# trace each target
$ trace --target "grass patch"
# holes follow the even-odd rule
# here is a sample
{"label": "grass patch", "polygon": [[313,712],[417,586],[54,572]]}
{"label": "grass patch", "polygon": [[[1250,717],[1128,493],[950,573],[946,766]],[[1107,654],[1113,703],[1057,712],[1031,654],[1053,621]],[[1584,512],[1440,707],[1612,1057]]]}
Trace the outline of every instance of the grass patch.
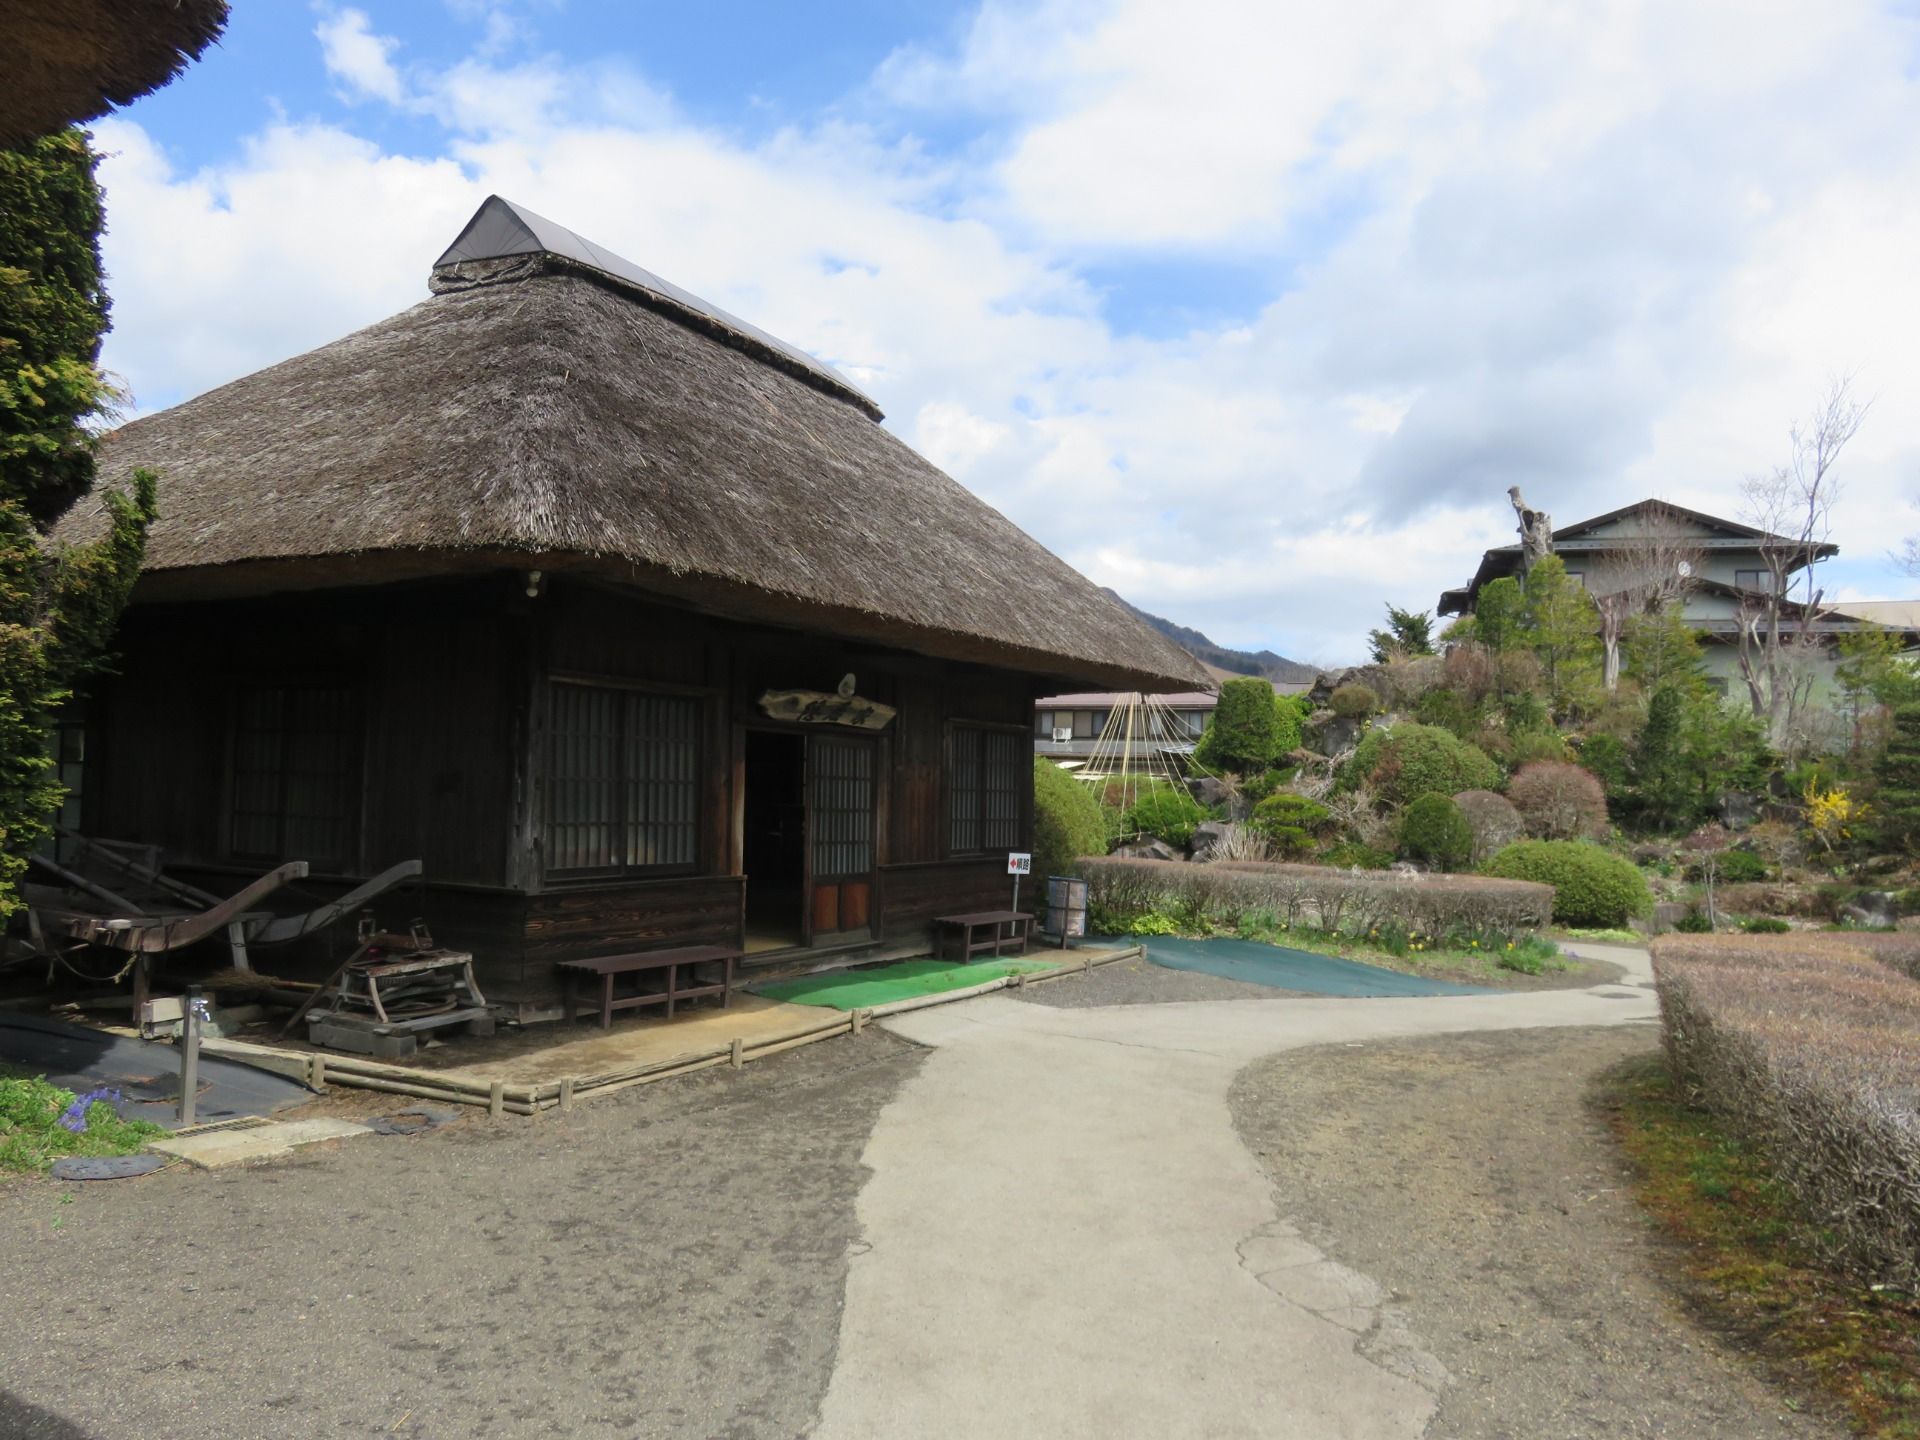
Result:
{"label": "grass patch", "polygon": [[62,1123],[63,1117],[77,1122],[75,1093],[40,1078],[16,1074],[0,1075],[0,1172],[43,1174],[54,1161],[65,1156],[113,1156],[135,1153],[150,1139],[166,1134],[163,1128],[145,1121],[119,1119],[112,1103],[98,1099],[85,1107],[83,1127],[75,1131]]}
{"label": "grass patch", "polygon": [[1558,938],[1579,942],[1636,946],[1644,946],[1647,942],[1647,937],[1629,929],[1615,928],[1556,928],[1552,933]]}
{"label": "grass patch", "polygon": [[1838,1402],[1851,1415],[1857,1433],[1878,1440],[1920,1440],[1920,1304],[1904,1293],[1862,1287],[1819,1262],[1815,1236],[1759,1152],[1712,1116],[1681,1101],[1662,1055],[1629,1061],[1605,1078],[1603,1103],[1611,1126],[1634,1170],[1638,1201],[1681,1246],[1689,1296],[1708,1316],[1766,1359],[1789,1389]]}

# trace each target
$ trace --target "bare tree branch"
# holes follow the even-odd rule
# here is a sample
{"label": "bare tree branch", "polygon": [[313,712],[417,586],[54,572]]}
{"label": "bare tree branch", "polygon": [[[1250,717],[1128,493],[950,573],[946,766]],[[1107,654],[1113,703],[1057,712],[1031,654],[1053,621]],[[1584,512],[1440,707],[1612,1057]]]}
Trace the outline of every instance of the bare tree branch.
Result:
{"label": "bare tree branch", "polygon": [[1599,618],[1599,631],[1603,652],[1603,679],[1607,692],[1616,690],[1620,676],[1621,642],[1630,621],[1637,616],[1652,613],[1681,598],[1695,584],[1702,562],[1702,548],[1678,516],[1657,503],[1647,511],[1640,529],[1623,537],[1617,549],[1608,552],[1606,570],[1591,574],[1589,587]]}
{"label": "bare tree branch", "polygon": [[[1750,477],[1743,485],[1743,519],[1764,533],[1758,544],[1765,589],[1743,594],[1737,615],[1740,669],[1755,716],[1766,720],[1772,740],[1779,745],[1792,733],[1807,693],[1804,658],[1794,653],[1814,643],[1808,629],[1820,615],[1823,595],[1815,575],[1831,530],[1831,514],[1842,489],[1834,470],[1845,447],[1862,425],[1870,405],[1851,396],[1851,376],[1833,380],[1808,420],[1791,428],[1789,461],[1766,476]],[[1790,593],[1797,582],[1803,589],[1797,598]]]}

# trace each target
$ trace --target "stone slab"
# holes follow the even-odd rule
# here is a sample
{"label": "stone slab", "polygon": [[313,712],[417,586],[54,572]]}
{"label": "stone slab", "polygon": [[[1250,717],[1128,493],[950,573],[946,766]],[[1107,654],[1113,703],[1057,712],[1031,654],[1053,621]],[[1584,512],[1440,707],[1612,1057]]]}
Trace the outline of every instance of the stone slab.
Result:
{"label": "stone slab", "polygon": [[178,1157],[202,1168],[215,1168],[281,1157],[304,1145],[371,1133],[367,1126],[343,1120],[322,1117],[275,1123],[238,1130],[216,1131],[154,1142],[152,1150]]}

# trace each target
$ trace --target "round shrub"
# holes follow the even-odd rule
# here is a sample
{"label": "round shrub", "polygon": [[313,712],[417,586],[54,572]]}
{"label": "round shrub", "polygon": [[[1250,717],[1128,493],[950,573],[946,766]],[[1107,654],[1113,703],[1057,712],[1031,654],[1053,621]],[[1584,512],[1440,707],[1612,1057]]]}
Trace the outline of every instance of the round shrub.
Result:
{"label": "round shrub", "polygon": [[1399,830],[1400,851],[1405,856],[1446,871],[1458,870],[1470,860],[1474,841],[1473,831],[1460,806],[1448,796],[1431,793],[1415,798],[1402,814]]}
{"label": "round shrub", "polygon": [[1125,813],[1123,824],[1127,831],[1159,839],[1176,849],[1185,849],[1191,841],[1195,828],[1208,817],[1204,809],[1182,788],[1160,785],[1138,796]]}
{"label": "round shrub", "polygon": [[1335,714],[1344,719],[1361,719],[1379,710],[1379,697],[1372,688],[1357,682],[1339,685],[1331,693],[1328,703]]}
{"label": "round shrub", "polygon": [[1605,835],[1608,817],[1604,790],[1598,778],[1578,765],[1542,760],[1520,767],[1507,787],[1507,797],[1524,818],[1529,835],[1538,838],[1560,840]]}
{"label": "round shrub", "polygon": [[1370,783],[1377,795],[1392,806],[1403,806],[1424,793],[1449,795],[1466,790],[1494,788],[1501,778],[1498,766],[1482,751],[1442,728],[1405,722],[1386,729],[1371,729],[1361,740],[1342,778],[1351,783]]}
{"label": "round shrub", "polygon": [[1315,801],[1289,791],[1279,791],[1262,800],[1254,807],[1249,824],[1283,855],[1293,856],[1303,854],[1312,849],[1317,835],[1324,830],[1331,817],[1327,808]]}
{"label": "round shrub", "polygon": [[1719,881],[1730,884],[1764,882],[1770,877],[1766,861],[1754,851],[1742,849],[1731,849],[1719,856],[1717,867]]}
{"label": "round shrub", "polygon": [[[1033,864],[1036,877],[1074,873],[1074,861],[1082,856],[1106,854],[1108,837],[1106,818],[1091,788],[1043,757],[1036,757],[1034,767],[1034,815]],[[1035,895],[1044,895],[1044,883],[1032,886]]]}
{"label": "round shrub", "polygon": [[1505,847],[1482,868],[1485,874],[1552,885],[1555,892],[1553,919],[1562,925],[1611,929],[1622,925],[1631,917],[1650,913],[1653,904],[1644,877],[1630,862],[1588,842],[1563,840],[1525,840]]}
{"label": "round shrub", "polygon": [[1519,812],[1506,798],[1491,790],[1469,790],[1452,797],[1469,824],[1473,838],[1472,858],[1477,864],[1525,835],[1525,824]]}

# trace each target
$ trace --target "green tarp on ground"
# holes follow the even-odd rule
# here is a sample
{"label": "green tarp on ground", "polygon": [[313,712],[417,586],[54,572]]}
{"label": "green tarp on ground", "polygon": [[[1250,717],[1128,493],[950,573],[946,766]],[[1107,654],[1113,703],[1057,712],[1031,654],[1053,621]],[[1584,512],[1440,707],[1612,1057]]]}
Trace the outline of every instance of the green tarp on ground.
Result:
{"label": "green tarp on ground", "polygon": [[1399,972],[1346,959],[1257,942],[1218,938],[1204,940],[1156,936],[1139,939],[1150,961],[1164,967],[1289,990],[1339,997],[1424,997],[1496,993],[1487,988],[1452,983]]}
{"label": "green tarp on ground", "polygon": [[855,970],[841,971],[755,985],[753,991],[768,998],[793,1003],[831,1007],[845,1011],[874,1007],[919,996],[966,988],[1021,973],[1032,973],[1056,968],[1047,962],[1016,959],[1002,959],[971,962],[912,960]]}

